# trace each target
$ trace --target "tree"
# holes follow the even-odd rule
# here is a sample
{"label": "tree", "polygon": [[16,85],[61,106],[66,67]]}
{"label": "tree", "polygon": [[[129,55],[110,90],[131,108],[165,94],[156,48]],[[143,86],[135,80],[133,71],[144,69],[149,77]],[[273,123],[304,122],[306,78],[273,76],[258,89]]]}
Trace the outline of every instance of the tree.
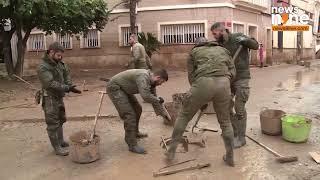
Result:
{"label": "tree", "polygon": [[136,34],[137,33],[136,30],[136,22],[137,4],[138,0],[130,0],[129,4],[130,18],[130,30],[132,34]]}
{"label": "tree", "polygon": [[[3,42],[4,46],[4,58],[9,76],[13,74],[22,75],[23,71],[24,56],[26,48],[26,44],[32,30],[35,28],[45,31],[47,34],[51,34],[52,32],[76,34],[83,32],[86,33],[90,27],[95,26],[97,30],[102,30],[107,23],[110,12],[106,8],[106,3],[102,0],[54,0],[56,1],[48,0],[0,0],[0,29],[4,28],[3,22],[10,19],[12,28],[10,31],[1,31],[4,38]],[[18,40],[17,46],[18,54],[17,64],[14,68],[11,57],[11,52],[9,52],[10,41],[14,33],[16,33]]]}
{"label": "tree", "polygon": [[147,35],[143,32],[139,33],[138,34],[138,39],[139,43],[141,43],[145,48],[147,55],[151,58],[153,53],[158,52],[159,48],[160,50],[161,42],[159,42],[157,38],[154,34],[150,33],[147,33]]}

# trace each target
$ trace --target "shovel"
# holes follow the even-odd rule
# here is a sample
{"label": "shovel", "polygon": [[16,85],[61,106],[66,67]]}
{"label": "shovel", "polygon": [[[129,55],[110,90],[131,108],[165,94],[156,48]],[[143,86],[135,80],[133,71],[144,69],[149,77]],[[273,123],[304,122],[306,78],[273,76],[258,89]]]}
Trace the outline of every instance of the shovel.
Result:
{"label": "shovel", "polygon": [[100,115],[101,108],[105,92],[101,91],[98,92],[102,95],[100,97],[100,101],[97,112],[95,116],[95,119],[92,133],[90,137],[90,142],[93,141],[95,135],[95,131],[98,118]]}
{"label": "shovel", "polygon": [[245,136],[248,138],[268,151],[271,153],[276,156],[276,160],[281,163],[286,163],[291,162],[298,161],[298,157],[296,156],[283,156],[280,154],[276,152],[270,148],[254,139],[251,137],[247,135]]}

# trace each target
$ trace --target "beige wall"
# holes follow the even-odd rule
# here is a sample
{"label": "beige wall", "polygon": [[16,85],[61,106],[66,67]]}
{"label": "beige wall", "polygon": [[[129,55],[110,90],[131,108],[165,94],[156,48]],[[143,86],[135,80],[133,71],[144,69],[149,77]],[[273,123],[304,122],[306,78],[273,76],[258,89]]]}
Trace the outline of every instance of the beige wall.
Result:
{"label": "beige wall", "polygon": [[[222,8],[217,8],[184,9],[177,10],[151,11],[138,12],[137,24],[141,25],[141,30],[144,32],[151,32],[157,35],[158,33],[158,23],[164,22],[182,21],[207,20],[207,26],[208,38],[213,39],[210,31],[210,26],[215,22],[227,21],[229,22],[236,21],[243,22],[247,25],[258,25],[258,41],[266,41],[264,34],[266,34],[266,25],[269,25],[270,17],[260,14],[254,14],[250,12],[242,12],[236,9],[226,7]],[[80,41],[73,37],[73,50],[66,50],[64,60],[73,67],[80,68],[91,68],[115,66],[122,66],[127,63],[130,58],[130,49],[127,47],[119,47],[119,25],[124,24],[129,24],[129,17],[127,13],[111,15],[114,17],[121,15],[115,22],[109,22],[103,31],[100,35],[101,39],[101,48],[93,49],[86,49],[80,48]],[[155,54],[152,58],[153,63],[157,66],[166,66],[181,68],[186,68],[186,58],[188,57],[188,53],[192,47],[192,45],[163,45],[160,50],[160,54]],[[40,63],[39,59],[43,56],[43,52],[28,52],[26,55],[26,70],[35,68]],[[47,45],[52,41],[52,37],[47,37]]]}

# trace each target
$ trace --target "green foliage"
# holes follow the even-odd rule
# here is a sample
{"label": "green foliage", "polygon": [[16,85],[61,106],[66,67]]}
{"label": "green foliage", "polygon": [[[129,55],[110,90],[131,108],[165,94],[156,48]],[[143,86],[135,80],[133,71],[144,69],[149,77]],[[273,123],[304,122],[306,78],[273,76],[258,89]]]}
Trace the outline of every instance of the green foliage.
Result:
{"label": "green foliage", "polygon": [[[36,28],[44,31],[51,35],[52,32],[76,34],[83,32],[86,33],[90,27],[94,26],[99,30],[104,28],[108,20],[110,13],[106,8],[107,8],[105,0],[0,0],[0,36],[5,37],[7,49],[10,49],[10,40],[14,32],[16,32],[18,39],[17,47],[18,51],[18,59],[14,72],[19,75],[23,73],[23,62],[26,44],[32,29]],[[12,73],[13,65],[10,53],[10,51],[6,51],[5,61],[7,66],[7,70],[8,74]],[[4,23],[7,19],[10,20],[12,29],[8,32],[3,31]]]}
{"label": "green foliage", "polygon": [[94,24],[98,30],[103,29],[107,22],[110,12],[106,8],[106,4],[104,0],[17,0],[13,1],[5,0],[0,0],[0,19],[10,19],[14,24],[21,23],[21,27],[25,30],[36,28],[40,29],[48,33],[57,32],[68,33],[72,33],[76,34],[81,32],[85,32]]}
{"label": "green foliage", "polygon": [[150,33],[147,33],[147,36],[144,32],[140,32],[139,34],[138,32],[138,40],[145,48],[146,52],[150,58],[154,52],[158,52],[159,48],[160,50],[161,42],[159,42],[157,38],[154,34]]}

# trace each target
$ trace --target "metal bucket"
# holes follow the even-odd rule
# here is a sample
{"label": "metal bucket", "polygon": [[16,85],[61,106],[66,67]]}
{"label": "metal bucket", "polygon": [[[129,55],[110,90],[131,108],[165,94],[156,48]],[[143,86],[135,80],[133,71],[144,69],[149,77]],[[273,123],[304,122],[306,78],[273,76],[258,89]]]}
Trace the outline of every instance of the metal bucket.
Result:
{"label": "metal bucket", "polygon": [[281,117],[282,117],[286,114],[285,112],[281,110],[271,109],[264,108],[260,113],[260,119],[261,129],[262,133],[269,135],[281,135],[282,130],[281,121]]}
{"label": "metal bucket", "polygon": [[69,153],[72,161],[78,163],[84,164],[93,162],[99,159],[100,159],[100,153],[99,149],[100,141],[100,137],[96,135],[95,136],[91,142],[90,139],[90,134],[89,134],[85,131],[80,131],[70,136],[70,146]]}

